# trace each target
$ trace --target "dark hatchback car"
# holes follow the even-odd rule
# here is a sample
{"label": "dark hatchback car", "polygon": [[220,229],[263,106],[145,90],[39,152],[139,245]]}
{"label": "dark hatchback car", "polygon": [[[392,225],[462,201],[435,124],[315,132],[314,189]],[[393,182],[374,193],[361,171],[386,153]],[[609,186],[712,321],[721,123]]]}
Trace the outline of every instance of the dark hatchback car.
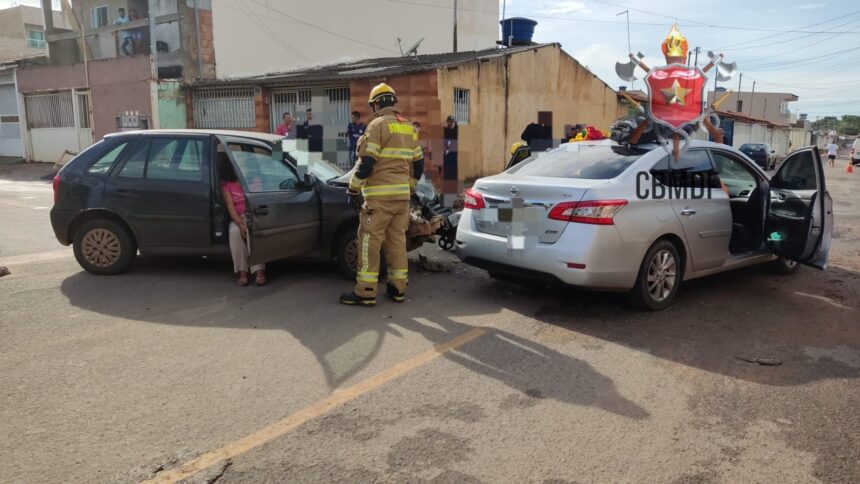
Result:
{"label": "dark hatchback car", "polygon": [[765,143],[745,143],[738,150],[745,154],[763,169],[767,171],[775,168],[776,163],[775,152],[771,147],[771,146]]}
{"label": "dark hatchback car", "polygon": [[244,132],[191,130],[152,130],[111,134],[70,161],[54,178],[54,206],[51,212],[51,223],[57,239],[64,245],[73,244],[76,259],[86,271],[96,274],[116,274],[125,271],[137,254],[190,255],[228,254],[228,220],[214,159],[219,150],[227,152],[246,192],[252,264],[287,258],[328,261],[336,261],[346,275],[353,276],[357,256],[356,233],[358,213],[347,205],[343,183],[343,171],[314,154],[281,144],[278,136]]}

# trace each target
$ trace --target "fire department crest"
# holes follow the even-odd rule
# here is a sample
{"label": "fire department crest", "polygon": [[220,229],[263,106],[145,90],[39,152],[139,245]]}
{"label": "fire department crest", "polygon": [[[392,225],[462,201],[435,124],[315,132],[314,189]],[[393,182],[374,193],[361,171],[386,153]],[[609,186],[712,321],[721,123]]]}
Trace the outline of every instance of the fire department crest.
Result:
{"label": "fire department crest", "polygon": [[719,119],[714,112],[722,101],[729,95],[730,91],[706,108],[705,103],[706,98],[707,74],[711,69],[716,69],[717,80],[722,82],[730,80],[737,66],[733,63],[724,63],[722,54],[709,53],[710,62],[702,68],[686,65],[688,50],[687,40],[678,29],[674,24],[661,46],[667,65],[651,68],[644,64],[642,54],[629,54],[630,62],[616,64],[616,73],[624,80],[630,82],[636,80],[635,71],[637,66],[646,72],[644,79],[648,93],[648,101],[644,107],[623,92],[621,93],[646,116],[629,137],[630,144],[636,144],[643,133],[652,131],[663,146],[668,150],[671,142],[671,152],[677,160],[687,148],[691,139],[690,133],[698,129],[701,121],[713,138],[721,142],[722,134],[718,129]]}

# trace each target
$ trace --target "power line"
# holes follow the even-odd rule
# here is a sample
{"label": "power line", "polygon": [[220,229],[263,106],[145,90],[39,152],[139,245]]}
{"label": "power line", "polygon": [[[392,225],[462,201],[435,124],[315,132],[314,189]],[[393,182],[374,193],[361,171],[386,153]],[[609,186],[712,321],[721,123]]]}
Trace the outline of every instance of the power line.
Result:
{"label": "power line", "polygon": [[271,38],[290,52],[300,58],[308,62],[312,62],[311,59],[302,54],[302,53],[294,48],[287,42],[273,31],[266,25],[260,21],[243,6],[241,1],[237,3],[240,10],[265,33]]}
{"label": "power line", "polygon": [[[758,38],[717,47],[713,50],[742,50],[740,49],[728,49],[731,47],[742,45],[752,42],[759,42],[759,41],[777,37],[788,34],[787,32],[779,33]],[[804,29],[814,27],[852,16],[860,11],[856,11],[849,14],[843,15],[819,22],[801,27],[798,29]]]}
{"label": "power line", "polygon": [[249,0],[250,2],[258,5],[264,8],[268,11],[279,14],[281,17],[326,33],[339,38],[374,48],[394,54],[399,54],[399,52],[397,51],[360,40],[348,37],[315,24],[299,19],[269,5],[263,3],[257,0]]}
{"label": "power line", "polygon": [[[755,49],[766,48],[778,45],[794,42],[816,35],[817,34],[806,34],[801,36],[776,42],[774,42],[763,44],[748,46],[742,48],[732,49],[719,49],[722,50],[727,50],[731,52],[739,52],[739,51]],[[847,25],[856,23],[857,19],[851,19],[851,20],[833,27],[834,29],[846,26]],[[847,16],[852,16],[855,14],[853,13]],[[784,34],[776,34],[780,36]],[[817,42],[824,42],[820,40]]]}
{"label": "power line", "polygon": [[[848,31],[841,32],[827,31],[814,31],[793,29],[787,30],[734,26],[733,25],[703,24],[699,25],[693,24],[679,24],[679,26],[686,28],[706,28],[745,31],[789,33],[820,34],[846,33],[855,34],[860,34],[860,32]],[[521,14],[536,19],[559,20],[589,23],[597,23],[623,25],[627,23],[617,21],[583,18],[561,17],[554,16],[536,15],[532,12]],[[452,10],[453,6],[430,4],[407,0],[388,0],[389,2],[431,8]],[[495,16],[499,13],[462,7],[458,7],[458,10],[489,14]],[[666,24],[653,22],[631,22],[631,25],[660,26],[664,28]]]}

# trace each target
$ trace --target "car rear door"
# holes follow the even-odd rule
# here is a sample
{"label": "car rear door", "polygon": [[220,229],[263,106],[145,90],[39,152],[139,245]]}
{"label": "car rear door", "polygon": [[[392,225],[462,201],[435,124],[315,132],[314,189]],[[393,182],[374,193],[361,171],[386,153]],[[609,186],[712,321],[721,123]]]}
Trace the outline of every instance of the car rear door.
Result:
{"label": "car rear door", "polygon": [[721,266],[728,256],[732,229],[732,215],[728,196],[715,183],[717,179],[708,151],[704,149],[690,149],[678,161],[670,160],[671,156],[665,157],[661,162],[664,166],[668,165],[670,176],[667,183],[671,185],[668,189],[672,207],[683,227],[694,270],[698,271]]}
{"label": "car rear door", "polygon": [[124,157],[122,165],[112,171],[105,188],[106,205],[119,213],[134,226],[141,247],[202,248],[210,246],[210,213],[211,187],[208,147],[204,136],[164,135],[140,136]]}
{"label": "car rear door", "polygon": [[773,252],[788,259],[821,269],[826,267],[833,227],[832,198],[826,189],[824,171],[818,151],[813,146],[795,152],[785,159],[770,182],[770,195],[765,224],[766,242]]}
{"label": "car rear door", "polygon": [[247,202],[246,213],[250,242],[250,264],[257,264],[312,252],[317,246],[319,241],[321,224],[321,207],[318,188],[313,184],[307,185],[299,178],[295,168],[286,162],[272,157],[272,148],[264,142],[241,138],[219,137],[221,144],[227,151],[242,182]]}

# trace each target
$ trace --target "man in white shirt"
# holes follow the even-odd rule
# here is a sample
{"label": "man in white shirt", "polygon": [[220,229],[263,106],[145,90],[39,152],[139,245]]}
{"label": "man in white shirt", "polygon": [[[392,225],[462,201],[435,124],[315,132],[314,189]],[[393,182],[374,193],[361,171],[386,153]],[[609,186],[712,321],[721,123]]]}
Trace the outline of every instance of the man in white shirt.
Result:
{"label": "man in white shirt", "polygon": [[[133,45],[133,34],[128,30],[119,30],[120,50],[127,56],[131,56],[134,54]],[[119,16],[111,23],[114,25],[119,25],[128,24],[130,20],[124,8],[119,8],[118,11]]]}
{"label": "man in white shirt", "polygon": [[833,142],[826,146],[828,157],[830,167],[835,167],[835,161],[837,154],[838,150],[838,146]]}

